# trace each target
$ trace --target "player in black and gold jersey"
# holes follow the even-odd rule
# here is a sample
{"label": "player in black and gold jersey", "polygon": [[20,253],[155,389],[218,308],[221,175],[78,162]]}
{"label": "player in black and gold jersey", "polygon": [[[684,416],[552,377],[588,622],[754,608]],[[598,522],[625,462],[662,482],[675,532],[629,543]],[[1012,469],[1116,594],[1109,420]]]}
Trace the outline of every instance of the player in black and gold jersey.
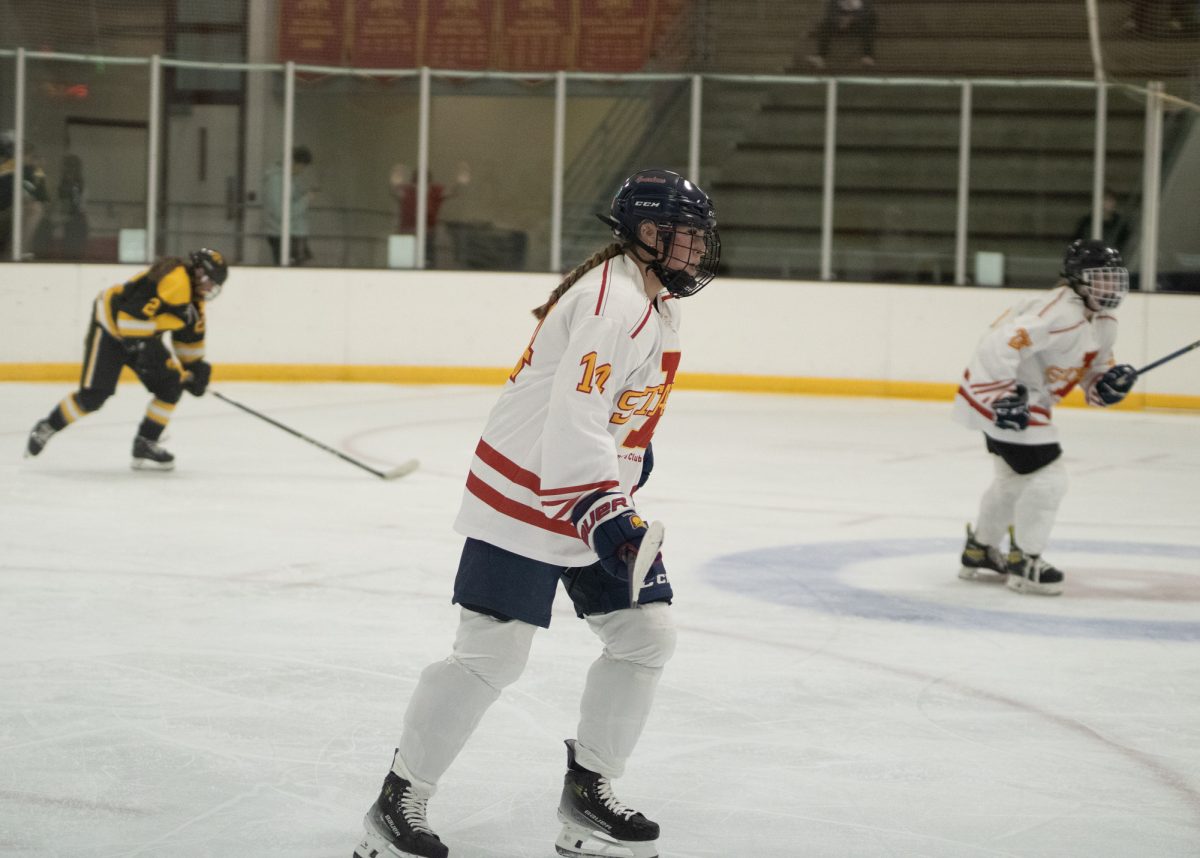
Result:
{"label": "player in black and gold jersey", "polygon": [[[85,342],[85,354],[79,389],[62,400],[47,417],[37,422],[29,436],[26,456],[38,456],[52,435],[84,415],[96,411],[114,393],[122,367],[129,366],[153,396],[133,442],[132,468],[172,470],[175,457],[157,443],[185,389],[197,397],[205,393],[212,367],[205,360],[205,303],[216,298],[228,276],[228,266],[221,252],[203,247],[185,258],[164,257],[126,283],[108,288],[99,294]],[[162,333],[170,332],[173,352],[164,344]]]}

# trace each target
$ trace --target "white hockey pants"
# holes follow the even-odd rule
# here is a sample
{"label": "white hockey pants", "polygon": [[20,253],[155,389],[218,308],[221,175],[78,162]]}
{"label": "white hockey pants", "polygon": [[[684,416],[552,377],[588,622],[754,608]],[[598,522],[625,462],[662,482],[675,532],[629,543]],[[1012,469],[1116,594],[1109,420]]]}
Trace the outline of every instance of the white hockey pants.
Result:
{"label": "white hockey pants", "polygon": [[[486,711],[523,672],[537,627],[515,620],[504,623],[463,607],[452,655],[424,669],[405,713],[403,730],[393,770],[429,795],[476,728]],[[666,603],[652,603],[636,610],[622,610],[586,620],[606,646],[603,653],[590,669],[581,704],[581,718],[577,740],[577,761],[583,766],[611,777],[619,776],[643,729],[663,667],[675,649],[675,632]]]}
{"label": "white hockey pants", "polygon": [[1017,474],[998,456],[992,456],[996,476],[982,497],[975,535],[979,541],[992,546],[999,546],[1008,527],[1012,525],[1015,530],[1017,544],[1028,554],[1041,554],[1047,545],[1059,506],[1067,490],[1067,474],[1061,458],[1030,474],[1025,475]]}

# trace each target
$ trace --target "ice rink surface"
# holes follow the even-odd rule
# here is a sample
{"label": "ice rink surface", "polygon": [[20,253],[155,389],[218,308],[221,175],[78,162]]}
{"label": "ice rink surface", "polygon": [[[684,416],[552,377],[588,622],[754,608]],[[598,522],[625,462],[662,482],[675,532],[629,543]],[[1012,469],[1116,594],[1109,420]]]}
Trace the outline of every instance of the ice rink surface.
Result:
{"label": "ice rink surface", "polygon": [[[1200,856],[1200,415],[1063,409],[1059,414],[1071,483],[1047,557],[1068,574],[1063,597],[1032,597],[955,577],[964,529],[992,472],[980,438],[950,422],[947,403],[676,392],[655,441],[657,469],[639,498],[642,514],[664,521],[680,639],[646,733],[616,794],[662,824],[662,858],[791,858],[795,856]],[[67,384],[0,384],[0,617],[0,856],[348,858],[389,763],[404,706],[422,667],[448,654],[458,614],[448,601],[461,540],[451,529],[469,459],[496,389],[370,385],[218,384],[220,391],[381,469],[418,456],[420,471],[386,483],[209,396],[182,401],[165,443],[179,458],[175,473],[131,472],[128,447],[149,395],[128,384],[102,410],[55,437],[38,460],[21,459],[26,433],[71,387]],[[599,647],[560,593],[551,630],[538,634],[527,673],[492,709],[430,804],[430,820],[456,858],[552,857],[566,737],[573,735],[584,674]]]}

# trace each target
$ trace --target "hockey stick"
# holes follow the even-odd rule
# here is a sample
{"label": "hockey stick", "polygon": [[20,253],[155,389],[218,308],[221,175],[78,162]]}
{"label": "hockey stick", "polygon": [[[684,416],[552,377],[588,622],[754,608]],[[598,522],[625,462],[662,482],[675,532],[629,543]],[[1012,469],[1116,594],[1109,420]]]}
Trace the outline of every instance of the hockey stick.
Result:
{"label": "hockey stick", "polygon": [[1174,359],[1200,346],[1200,340],[1199,340],[1181,348],[1141,368],[1136,370],[1138,376],[1165,363]]}
{"label": "hockey stick", "polygon": [[397,479],[413,472],[419,467],[419,460],[411,459],[392,469],[385,471],[377,470],[284,424],[269,417],[216,391],[211,391],[212,395],[221,400],[325,451],[382,479],[387,480]]}
{"label": "hockey stick", "polygon": [[646,535],[642,538],[638,553],[629,576],[630,598],[630,607],[637,607],[639,603],[640,591],[646,587],[644,580],[659,552],[665,537],[665,527],[662,522],[656,521],[649,524]]}

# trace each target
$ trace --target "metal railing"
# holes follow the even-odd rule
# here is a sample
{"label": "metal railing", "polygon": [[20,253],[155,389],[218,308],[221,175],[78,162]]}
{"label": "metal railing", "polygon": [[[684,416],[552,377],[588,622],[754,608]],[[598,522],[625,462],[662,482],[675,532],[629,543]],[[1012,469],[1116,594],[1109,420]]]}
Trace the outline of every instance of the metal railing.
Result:
{"label": "metal railing", "polygon": [[[415,78],[419,85],[415,266],[425,267],[431,98],[430,85],[434,79],[479,80],[554,81],[553,171],[548,270],[561,271],[565,194],[577,200],[597,192],[596,170],[585,170],[578,160],[569,166],[564,160],[565,110],[573,82],[604,81],[677,83],[691,95],[688,111],[688,171],[703,184],[700,137],[704,119],[702,91],[714,84],[769,87],[822,86],[826,97],[819,270],[821,279],[832,279],[835,251],[833,221],[838,149],[838,93],[844,86],[946,88],[960,92],[957,191],[954,236],[954,283],[967,284],[967,242],[970,211],[972,96],[984,88],[1053,89],[1091,90],[1095,95],[1095,125],[1091,214],[1095,237],[1100,237],[1107,137],[1108,95],[1117,86],[1145,98],[1140,254],[1142,289],[1153,289],[1156,281],[1158,214],[1162,161],[1163,87],[1153,82],[1143,88],[1101,81],[913,78],[657,73],[650,74],[524,73],[430,69],[363,69],[287,64],[211,63],[160,58],[124,58],[19,50],[0,50],[14,62],[15,88],[13,100],[14,164],[22,165],[26,114],[27,65],[33,60],[147,66],[149,83],[146,95],[149,141],[146,171],[146,257],[153,258],[161,225],[158,209],[162,123],[162,82],[164,70],[184,68],[283,74],[284,84],[282,159],[283,168],[281,265],[289,265],[288,243],[291,239],[291,177],[297,74],[357,77]],[[644,141],[647,130],[630,121],[632,111],[618,108],[609,119],[612,127],[584,157],[599,161],[605,143],[615,135]],[[12,182],[11,259],[21,260],[24,204],[20,181]]]}

